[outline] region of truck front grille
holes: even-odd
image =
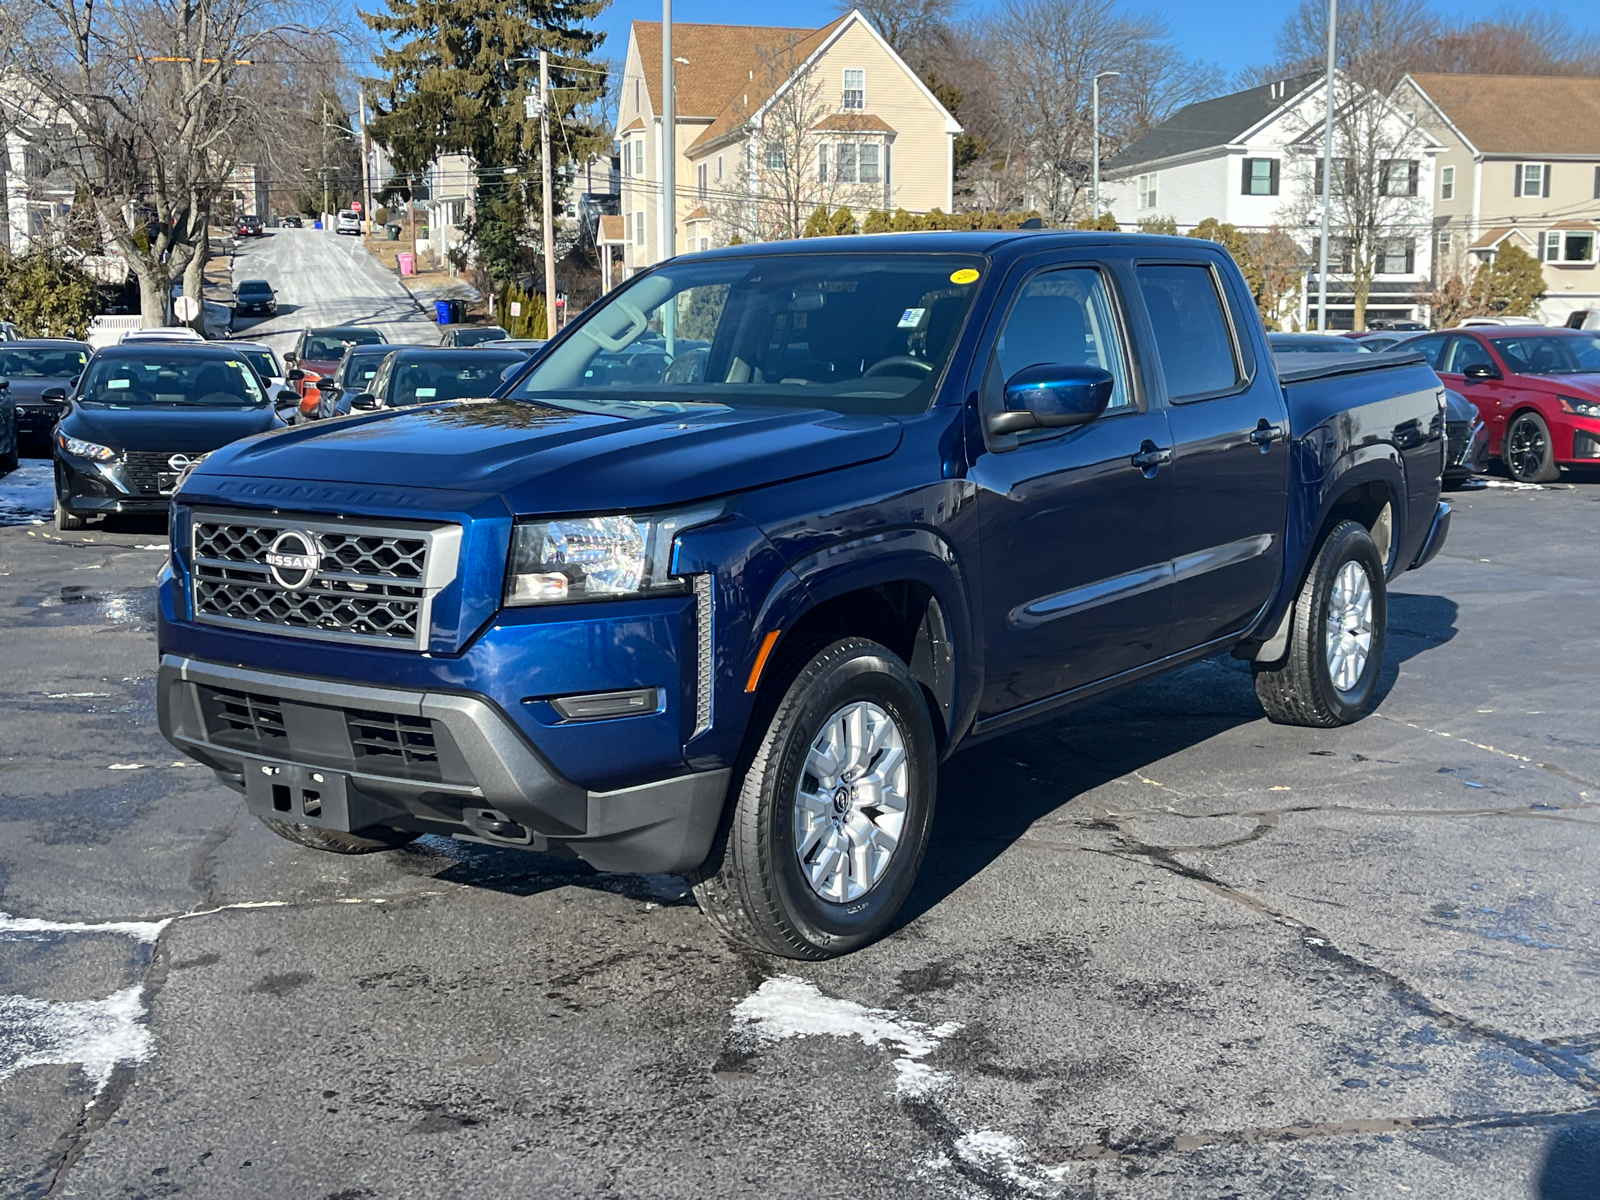
[[[270,521],[198,512],[193,517],[192,561],[194,613],[200,622],[261,628],[288,635],[416,649],[426,649],[432,597],[455,576],[458,526],[428,528],[358,525],[335,521],[274,516]],[[313,566],[274,566],[268,559],[271,554],[315,561]]]
[[[218,688],[211,692],[210,718],[219,739],[238,744],[263,748],[284,742],[287,735],[280,699],[273,697]]]
[[[125,451],[122,470],[123,476],[134,493],[141,496],[171,496],[176,489],[179,472],[168,463],[175,452]]]
[[[347,710],[346,715],[351,744],[356,758],[391,759],[408,772],[414,772],[420,764],[430,764],[437,768],[438,754],[432,721],[424,718],[392,713]]]
[[[1466,422],[1447,422],[1446,427],[1448,442],[1446,465],[1453,467],[1461,464],[1469,448],[1470,425]]]

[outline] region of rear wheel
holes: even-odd
[[[1510,475],[1520,482],[1543,483],[1557,481],[1561,472],[1555,460],[1553,442],[1547,425],[1543,418],[1534,412],[1524,412],[1515,417],[1505,433],[1502,458]]]
[[[1344,521],[1329,532],[1312,565],[1292,612],[1289,652],[1280,664],[1252,664],[1256,693],[1269,719],[1276,723],[1325,728],[1349,724],[1361,717],[1373,700],[1382,665],[1386,631],[1386,595],[1382,558],[1369,532],[1357,522]]]
[[[831,644],[807,662],[767,714],[749,765],[737,780],[734,800],[711,856],[691,879],[700,907],[729,940],[761,951],[797,959],[824,959],[852,951],[882,934],[903,904],[920,868],[932,821],[936,782],[936,743],[921,688],[894,654],[875,642],[852,637]]]
[[[16,420],[14,414],[9,423],[9,437],[6,451],[0,454],[0,475],[8,473],[17,469],[19,464],[20,435],[18,431]]]
[[[421,837],[420,833],[377,827],[365,830],[359,835],[261,817],[262,823],[275,834],[301,846],[346,855],[364,854],[400,848]]]

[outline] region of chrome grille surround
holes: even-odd
[[[427,649],[433,600],[456,576],[461,530],[457,525],[380,524],[281,514],[243,514],[196,510],[191,521],[191,606],[198,623],[269,631],[280,635],[415,650]],[[287,587],[266,560],[274,541],[285,532],[295,532],[314,543],[320,563],[303,583]]]

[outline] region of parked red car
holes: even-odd
[[[1448,330],[1412,338],[1394,348],[1421,351],[1447,386],[1463,394],[1478,410],[1489,430],[1489,455],[1500,458],[1512,478],[1527,482],[1551,482],[1559,477],[1561,466],[1600,466],[1600,334],[1588,331],[1522,326]]]

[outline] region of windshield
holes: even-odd
[[[316,361],[340,360],[348,346],[359,345],[382,344],[385,340],[378,330],[351,329],[332,333],[321,333],[307,336],[302,356],[306,359]]]
[[[176,354],[153,347],[150,352],[97,358],[88,371],[78,399],[120,408],[159,404],[212,407],[245,407],[264,404],[265,397],[255,375],[241,358],[228,358],[211,354]]]
[[[271,290],[270,285],[265,281],[244,281],[237,287],[237,294],[270,294]]]
[[[482,327],[470,329],[460,329],[455,332],[454,338],[456,346],[469,347],[492,341],[504,340],[507,336],[507,332],[503,329],[498,327]]]
[[[393,373],[393,384],[389,403],[394,406],[469,398],[490,397],[500,385],[502,373],[508,365],[520,365],[524,360],[521,355],[509,356],[477,352],[465,363],[460,358],[420,359],[397,363]]]
[[[338,378],[341,385],[354,390],[361,390],[376,374],[385,359],[386,354],[349,355],[342,365]]]
[[[927,408],[972,302],[986,260],[971,255],[874,253],[840,254],[811,253],[689,261],[656,270],[603,303],[511,391],[511,397],[561,403],[562,407],[626,416],[686,405],[822,408],[844,413],[911,414]]]
[[[255,370],[262,379],[266,380],[277,377],[282,374],[271,352],[264,350],[241,350],[241,355]]]
[[[71,347],[58,349],[17,349],[0,352],[0,377],[20,379],[27,378],[72,379],[79,374],[87,360],[86,352]]]
[[[1600,336],[1585,333],[1572,335],[1493,338],[1492,343],[1513,372],[1521,374],[1546,375],[1600,372]]]

